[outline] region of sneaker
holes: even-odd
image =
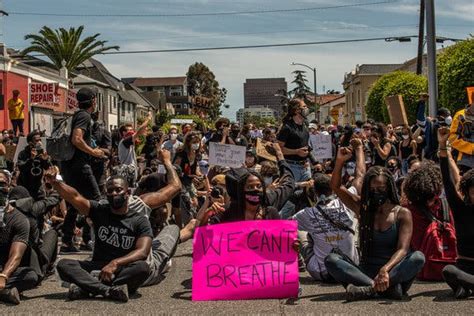
[[[374,297],[376,293],[372,286],[356,286],[352,284],[349,284],[346,289],[346,300],[349,301],[353,301],[369,299]]]
[[[63,244],[60,248],[60,253],[76,253],[80,252],[74,245],[70,244]]]
[[[16,287],[12,287],[14,288],[0,290],[0,300],[4,302],[9,303],[16,305],[20,304],[20,296],[18,291]]]
[[[469,297],[470,295],[470,290],[466,290],[463,286],[458,286],[456,290],[455,292],[454,290],[454,295],[456,299],[465,299]]]
[[[123,302],[127,302],[129,298],[128,291],[128,287],[125,283],[124,285],[114,286],[110,287],[106,296],[108,298],[115,301]]]
[[[69,287],[69,290],[67,295],[67,299],[68,301],[72,301],[80,299],[84,299],[89,297],[89,294],[76,285],[72,283],[71,283]]]
[[[394,300],[403,300],[403,292],[401,284],[397,284],[397,285],[389,287],[385,292],[381,293],[383,297],[388,298]]]

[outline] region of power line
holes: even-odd
[[[134,54],[157,53],[183,52],[196,51],[226,50],[242,49],[263,48],[278,47],[301,46],[313,45],[332,44],[347,43],[362,42],[379,41],[384,40],[388,38],[395,38],[395,37],[386,36],[384,37],[368,38],[354,39],[338,40],[324,41],[304,42],[290,43],[268,44],[254,45],[232,46],[209,47],[195,48],[170,49],[154,50],[132,50],[126,51],[108,52],[100,53],[103,55],[115,55]],[[403,37],[404,38],[416,38],[418,35],[410,35],[408,36],[397,36],[396,38]],[[44,56],[42,53],[37,55],[30,55],[33,56]]]
[[[11,15],[34,16],[44,16],[67,17],[136,17],[134,18],[143,17],[189,17],[212,16],[227,16],[234,15],[257,14],[282,13],[293,12],[311,11],[332,9],[367,6],[397,2],[399,0],[388,0],[384,1],[340,5],[320,7],[299,8],[289,9],[256,10],[238,11],[216,12],[190,13],[162,14],[147,13],[139,14],[111,14],[107,13],[95,14],[84,14],[62,13],[52,13],[30,12],[26,12],[12,11],[8,13]]]

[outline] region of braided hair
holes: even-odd
[[[374,223],[376,211],[376,207],[370,203],[370,184],[373,179],[379,176],[385,177],[387,184],[388,199],[391,203],[399,205],[399,199],[397,193],[396,185],[393,177],[387,169],[379,166],[374,166],[368,170],[364,177],[361,192],[360,224],[360,238],[361,262],[365,262],[370,255],[372,250],[373,234]]]

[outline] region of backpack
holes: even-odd
[[[75,148],[71,141],[71,129],[72,117],[67,117],[69,118],[65,118],[58,123],[53,130],[50,137],[47,137],[46,150],[53,160],[60,161],[68,161],[72,159],[75,152]]]
[[[425,264],[422,270],[419,272],[418,277],[420,280],[439,281],[443,280],[442,271],[445,266],[451,264],[455,264],[457,256],[457,245],[455,228],[450,222],[449,209],[447,201],[444,197],[442,200],[443,219],[441,220],[437,219],[431,212],[425,210],[424,215],[431,221],[426,230],[419,250],[425,255]]]

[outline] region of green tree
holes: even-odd
[[[409,124],[415,123],[416,119],[416,108],[420,93],[427,91],[427,79],[421,75],[417,75],[411,72],[401,71],[397,71],[385,75],[379,78],[374,84],[369,95],[366,110],[369,117],[377,121],[388,123],[390,120],[387,108],[385,102],[385,97],[396,95],[402,95]]]
[[[316,111],[315,104],[312,100],[307,97],[313,93],[307,84],[308,80],[306,78],[305,71],[300,70],[296,70],[291,73],[295,75],[295,79],[291,82],[296,86],[288,92],[288,98],[299,98],[304,100],[309,107],[311,111]]]
[[[445,107],[454,112],[462,108],[468,103],[466,87],[474,86],[474,38],[471,38],[457,43],[444,49],[437,57],[437,65],[439,92],[439,107]]]
[[[71,72],[78,66],[88,59],[98,54],[111,50],[118,50],[120,46],[104,46],[108,41],[98,40],[100,33],[81,39],[84,26],[76,28],[72,27],[67,30],[63,28],[56,29],[54,30],[44,25],[38,34],[29,34],[25,36],[25,40],[31,40],[30,46],[23,50],[21,54],[26,54],[34,52],[44,54],[58,70],[62,67],[63,60],[65,63],[65,67]]]
[[[171,117],[167,111],[165,110],[160,110],[156,115],[155,119],[157,127],[158,126],[162,126],[169,121]]]
[[[220,88],[213,72],[204,64],[200,62],[196,62],[189,67],[187,74],[188,88],[188,92],[190,96],[202,96],[211,99],[211,103],[210,108],[206,111],[210,119],[214,120],[221,115],[220,107],[225,105],[227,90],[224,88]]]

